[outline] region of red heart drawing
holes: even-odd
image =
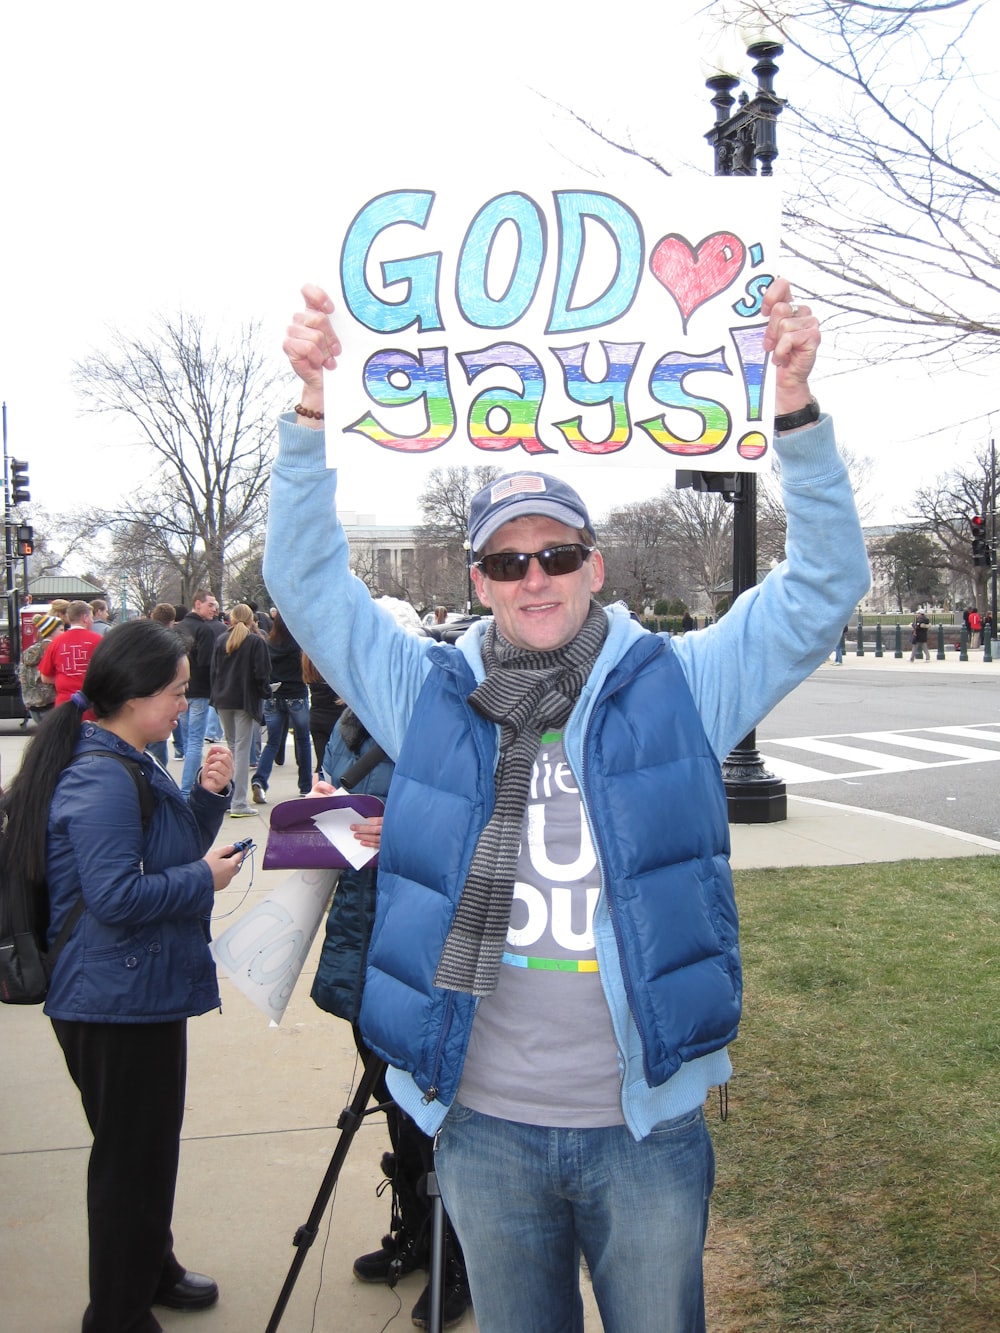
[[[705,237],[694,248],[682,235],[670,234],[659,241],[650,256],[650,267],[654,275],[676,302],[682,316],[684,332],[691,315],[699,306],[728,288],[738,277],[742,269],[746,253],[744,243],[729,232],[718,232]]]

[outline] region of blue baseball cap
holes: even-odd
[[[551,518],[572,528],[594,530],[584,502],[574,489],[558,478],[538,472],[518,472],[501,477],[480,490],[472,500],[469,516],[469,544],[473,553],[481,551],[491,536],[503,525],[520,517],[539,516]]]

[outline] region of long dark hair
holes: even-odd
[[[272,618],[272,626],[268,636],[268,641],[275,646],[282,646],[294,641],[292,636],[280,613],[276,610]]]
[[[13,929],[34,929],[40,937],[47,928],[49,903],[45,881],[48,815],[55,790],[64,769],[72,762],[80,734],[83,712],[88,703],[98,721],[113,718],[131,699],[148,697],[167,687],[175,678],[179,662],[186,650],[182,638],[155,621],[137,620],[115,626],[104,635],[90,659],[82,688],[87,704],[80,706],[72,701],[56,707],[45,716],[25,750],[20,769],[0,802],[5,828],[0,844],[0,935],[11,934]]]

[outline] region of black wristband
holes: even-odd
[[[818,403],[814,397],[805,407],[795,412],[774,416],[774,428],[777,433],[785,432],[813,424],[819,420],[820,410]]]

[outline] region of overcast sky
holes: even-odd
[[[215,327],[235,327],[250,317],[263,321],[277,353],[302,280],[330,281],[341,241],[324,226],[324,216],[357,163],[379,157],[401,184],[422,177],[428,165],[458,172],[471,157],[570,161],[598,179],[623,163],[558,110],[560,103],[675,169],[711,167],[703,135],[713,119],[699,62],[709,45],[703,18],[678,18],[697,6],[640,0],[597,3],[511,0],[492,8],[447,0],[371,5],[303,2],[255,7],[224,0],[154,6],[96,1],[86,6],[56,1],[47,5],[6,5],[0,23],[4,64],[0,95],[3,135],[3,228],[0,336],[0,394],[8,406],[9,452],[30,461],[33,499],[50,510],[109,505],[149,474],[149,457],[108,421],[81,417],[70,383],[71,365],[105,340],[107,326],[144,330],[157,312],[191,311]],[[968,455],[989,436],[988,408],[995,389],[984,376],[928,376],[926,368],[882,366],[847,376],[829,359],[816,386],[846,445],[877,460],[878,518],[895,518],[916,484]],[[369,467],[345,467],[341,504],[392,523],[418,518],[412,495]],[[660,473],[620,470],[585,493],[596,512],[672,483],[670,466]],[[800,104],[811,95],[810,74],[790,52],[783,60],[777,91]]]

